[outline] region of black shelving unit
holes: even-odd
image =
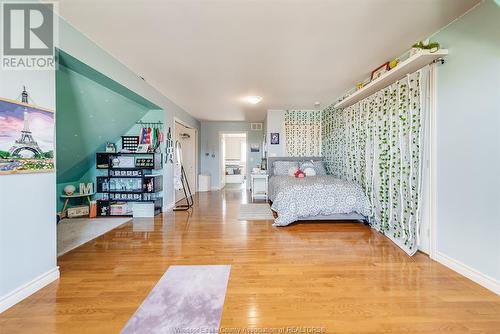
[[[153,203],[155,216],[161,212],[163,200],[160,193],[163,189],[163,179],[162,175],[158,173],[163,166],[161,153],[146,153],[128,152],[120,153],[98,152],[96,155],[96,168],[102,170],[107,170],[107,176],[98,176],[96,182],[96,191],[102,199],[97,199],[97,215],[102,217],[105,216],[133,216],[130,207],[130,203]]]

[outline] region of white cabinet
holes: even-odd
[[[251,193],[252,201],[255,199],[265,199],[267,203],[268,197],[268,175],[266,174],[251,174]]]
[[[199,176],[199,180],[198,191],[203,192],[210,191],[211,189],[211,177],[210,175],[206,175],[200,174]]]

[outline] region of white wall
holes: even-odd
[[[58,277],[56,262],[56,182],[55,172],[49,173],[0,175],[0,312],[7,308],[41,286],[36,284],[19,291],[20,288],[42,276],[48,275],[37,282],[43,285]],[[39,106],[50,109],[55,109],[55,71],[0,71],[0,97],[17,100],[25,84],[30,96]]]
[[[431,40],[440,42],[450,53],[446,59],[446,63],[438,68],[437,143],[437,259],[474,279],[490,286],[500,293],[500,221],[498,214],[500,207],[500,33],[500,7],[491,0],[487,0],[460,19],[433,36]]]
[[[285,139],[284,124],[284,120],[285,110],[268,110],[267,114],[266,123],[266,133],[267,157],[282,157],[286,156]],[[270,139],[271,133],[279,133],[280,139],[279,145],[272,145]]]

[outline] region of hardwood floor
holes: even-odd
[[[239,203],[248,196],[235,190],[197,194],[193,212],[167,213],[155,219],[153,227],[143,222],[128,223],[60,257],[61,279],[57,281],[0,315],[0,333],[118,333],[171,264],[231,264],[232,268],[221,323],[221,327],[260,327],[265,328],[292,327],[312,327],[330,333],[349,332],[353,333],[406,332],[432,333],[451,332],[469,332],[500,333],[500,297],[420,254],[410,258],[386,238],[359,223],[302,223],[283,228],[273,228],[270,221],[237,221]],[[296,328],[284,332],[293,333]]]

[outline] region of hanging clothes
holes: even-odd
[[[151,132],[150,145],[151,148],[154,149],[156,145],[156,128],[153,128]]]
[[[147,128],[146,143],[147,144],[151,144],[151,139],[152,129],[153,128],[149,127]]]
[[[144,142],[144,128],[140,128],[139,133],[139,144],[143,144]]]

